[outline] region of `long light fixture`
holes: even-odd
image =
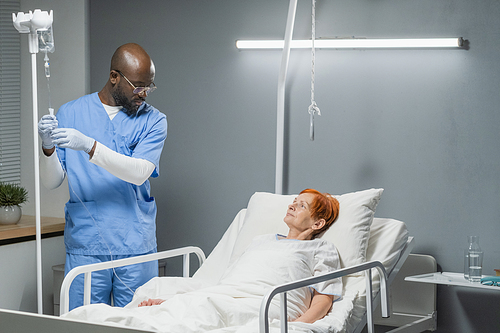
[[[329,48],[338,49],[380,48],[458,48],[463,47],[464,41],[462,37],[454,38],[426,38],[404,39],[367,39],[363,38],[343,39],[316,39],[314,44],[315,48],[325,49]],[[239,49],[282,49],[284,46],[284,40],[236,40],[236,47]],[[312,48],[312,40],[291,40],[290,48]]]

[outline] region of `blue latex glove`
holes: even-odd
[[[42,141],[42,147],[46,149],[50,149],[54,147],[54,143],[52,142],[51,135],[52,130],[56,129],[58,125],[58,121],[54,115],[44,115],[40,120],[38,124],[38,132],[40,137]]]
[[[70,128],[58,128],[54,130],[53,129],[51,137],[54,144],[61,148],[69,148],[75,150],[82,150],[89,154],[94,145],[95,140],[91,138],[86,136],[77,130]]]

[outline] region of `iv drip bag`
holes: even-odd
[[[53,53],[55,49],[52,25],[51,25],[45,30],[39,30],[37,31],[39,47],[39,51],[47,53],[48,52]]]

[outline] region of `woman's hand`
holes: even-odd
[[[313,323],[318,320],[323,318],[329,312],[331,308],[333,303],[334,297],[333,295],[327,295],[319,293],[315,290],[312,298],[310,307],[303,315],[292,321],[297,322]]]
[[[165,301],[166,300],[158,299],[148,299],[147,301],[143,301],[137,306],[139,307],[148,306],[159,305]]]

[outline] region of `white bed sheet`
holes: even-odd
[[[337,270],[340,266],[337,251],[333,246],[322,240],[304,241],[277,240],[276,235],[263,235],[257,237],[239,259],[229,267],[219,283],[211,286],[201,280],[189,279],[156,278],[139,288],[132,303],[124,309],[111,307],[106,305],[89,305],[71,311],[66,317],[100,323],[111,323],[144,329],[150,329],[160,332],[216,332],[221,329],[225,332],[258,332],[258,316],[262,299],[270,288],[294,280],[310,277],[311,269],[320,275]],[[288,316],[294,320],[306,311],[312,295],[309,287],[288,292]],[[342,290],[341,282],[337,279],[313,286],[321,292],[340,295]],[[270,318],[277,323],[280,311],[279,296],[271,302]],[[139,302],[149,298],[167,299],[161,305],[149,307],[136,307]],[[321,327],[316,328],[306,324],[292,325],[297,332],[328,332]]]
[[[111,307],[104,304],[95,304],[75,309],[63,317],[67,318],[111,325],[132,327],[159,332],[172,333],[176,332],[189,333],[209,332],[214,333],[230,332],[235,333],[253,333],[258,332],[258,314],[262,297],[250,298],[243,302],[239,301],[235,302],[234,298],[225,295],[213,287],[203,288],[197,280],[190,278],[169,277],[169,278],[155,278],[141,288],[134,300],[124,308]],[[320,333],[335,332],[338,330],[328,331],[332,328],[330,324],[315,324],[295,323],[289,322],[289,332]],[[168,300],[162,304],[158,306],[136,308],[137,304],[152,294]],[[271,312],[270,332],[280,332],[280,322],[277,318],[278,304],[273,304]],[[343,323],[339,323],[339,327],[343,327]]]

